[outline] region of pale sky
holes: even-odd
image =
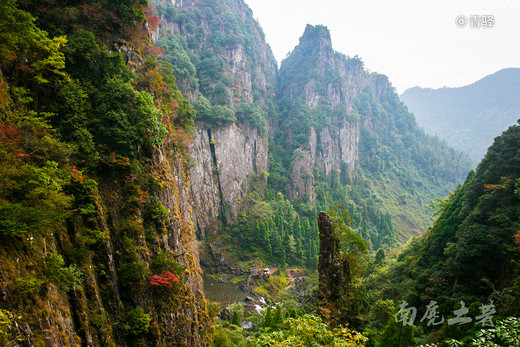
[[[296,45],[307,24],[322,24],[330,29],[334,49],[349,56],[360,56],[369,71],[386,74],[399,93],[414,86],[437,88],[445,86],[456,87],[470,84],[485,76],[507,67],[520,67],[520,0],[317,0],[244,0],[253,10],[254,18],[258,20],[279,64]],[[494,27],[487,29],[470,28],[469,24],[463,28],[456,27],[456,18],[461,15],[468,18],[473,15],[494,15]]]

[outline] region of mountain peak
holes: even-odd
[[[332,45],[331,38],[329,30],[326,26],[320,25],[312,26],[314,25],[307,24],[305,31],[303,35],[300,39],[300,46],[311,46],[315,48],[319,48],[319,50],[325,49],[332,50]]]
[[[305,31],[303,35],[300,39],[300,43],[305,42],[319,40],[324,39],[330,41],[331,41],[329,29],[327,27],[322,25],[318,25],[314,26],[310,24],[307,24]]]

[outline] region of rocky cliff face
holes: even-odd
[[[277,66],[271,50],[265,39],[264,33],[259,25],[253,18],[252,11],[243,0],[219,0],[215,1],[199,0],[153,0],[154,3],[172,7],[176,15],[169,16],[165,13],[159,13],[162,17],[161,28],[154,36],[155,40],[171,35],[180,35],[187,39],[190,52],[199,53],[210,48],[221,60],[222,65],[217,77],[232,76],[235,81],[230,83],[223,82],[230,90],[230,94],[227,98],[227,104],[234,105],[244,101],[253,102],[253,91],[261,92],[263,99],[265,93],[271,94],[275,92],[275,87],[277,76]],[[184,95],[192,95],[191,100],[195,99],[199,91],[198,87],[193,85],[186,86],[185,81],[179,81]]]
[[[215,232],[219,222],[219,216],[230,219],[236,219],[240,203],[247,192],[248,184],[247,180],[249,175],[257,175],[262,174],[268,170],[268,142],[266,136],[260,136],[257,129],[247,125],[239,126],[232,124],[226,126],[210,127],[199,125],[189,154],[194,158],[195,166],[190,170],[191,182],[190,187],[194,204],[193,209],[196,219],[196,227],[201,237],[207,232]]]
[[[312,126],[309,137],[309,147],[298,150],[292,163],[293,167],[290,177],[289,186],[289,198],[294,199],[308,196],[311,202],[314,203],[315,197],[313,191],[313,182],[312,177],[315,167],[322,170],[329,176],[334,171],[339,172],[343,169],[348,171],[348,174],[352,177],[356,162],[358,158],[359,132],[359,124],[355,122],[349,122],[344,120],[337,126],[333,127],[324,127],[319,130],[317,130]]]
[[[144,167],[145,172],[152,174],[160,185],[150,198],[170,211],[156,229],[144,222],[145,209],[127,202],[133,176],[125,176],[126,168],[121,167],[106,171],[109,177],[96,177],[93,211],[89,212],[89,218],[70,218],[67,224],[56,226],[54,233],[42,238],[37,234],[23,242],[23,246],[9,249],[0,246],[0,256],[2,260],[0,305],[12,314],[9,335],[21,346],[51,345],[56,346],[83,345],[87,346],[118,345],[169,346],[173,345],[204,346],[209,322],[202,286],[202,275],[199,263],[197,246],[189,201],[188,177],[185,160],[173,149],[156,150],[152,161]],[[66,270],[60,270],[61,278],[51,272],[49,260],[54,251],[67,262],[82,260],[83,281],[74,285],[73,289],[65,287],[69,280]],[[166,269],[175,272],[182,281],[176,288],[154,287],[150,282],[150,277]],[[129,320],[130,312],[139,306],[150,319],[149,332],[143,335]],[[36,278],[43,278],[42,270],[52,281],[38,284]],[[173,270],[182,265],[182,272]]]
[[[252,12],[242,0],[220,1],[210,2],[201,0],[164,1],[157,0],[158,8],[162,5],[172,6],[178,15],[169,17],[163,14],[163,24],[156,39],[173,35],[179,35],[187,39],[191,57],[203,57],[206,50],[211,49],[214,57],[218,57],[219,70],[217,74],[206,79],[201,65],[194,59],[193,64],[199,69],[194,75],[201,83],[201,85],[180,83],[183,92],[193,100],[202,93],[214,103],[231,107],[244,103],[259,106],[269,116],[275,89],[277,67],[270,49],[265,40],[263,32],[252,16]],[[202,121],[197,122],[197,129],[188,154],[193,158],[194,164],[190,171],[191,181],[191,191],[196,229],[201,239],[208,233],[214,234],[223,219],[232,220],[236,219],[240,204],[248,189],[248,177],[261,175],[268,170],[268,141],[267,137],[269,124],[260,135],[258,128],[245,121],[240,120],[230,124],[207,124]],[[214,94],[214,86],[226,91],[221,98],[216,98]]]
[[[353,105],[355,97],[371,82],[369,74],[364,71],[361,64],[355,59],[350,59],[338,53],[334,52],[328,30],[321,26],[314,27],[309,25],[301,39],[299,44],[282,66],[280,72],[280,87],[282,96],[294,100],[300,99],[309,109],[311,114],[324,110],[321,118],[330,118],[329,122],[311,126],[308,136],[309,146],[299,148],[294,160],[289,185],[289,197],[294,198],[300,198],[307,195],[313,203],[314,197],[312,190],[312,175],[315,167],[324,171],[328,176],[334,171],[348,170],[348,175],[352,176],[358,156],[358,150],[360,134],[359,124],[353,116]],[[301,70],[296,74],[296,69]]]

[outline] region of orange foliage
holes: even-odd
[[[112,167],[127,167],[131,165],[130,160],[128,157],[124,157],[114,152],[111,152],[110,156],[106,159],[103,161],[107,164]]]
[[[141,205],[141,206],[147,203],[149,193],[147,191],[141,190],[139,189],[136,196],[133,197],[134,201]]]
[[[79,171],[75,165],[72,165],[71,168],[71,174],[72,178],[82,184],[83,184],[84,180],[86,177],[85,173],[84,175],[80,170]]]
[[[15,144],[19,144],[22,140],[22,136],[21,136],[19,128],[15,126],[7,124],[0,124],[0,144],[4,146],[11,147]]]
[[[502,184],[486,184],[484,185],[485,191],[496,190],[500,190],[507,189],[509,184],[513,181],[512,180],[511,178],[501,177],[500,180]]]
[[[519,229],[513,237],[515,244],[519,245],[520,247],[520,231]]]
[[[170,133],[171,143],[172,141],[174,145],[179,148],[184,148],[185,150],[189,150],[189,144],[191,144],[192,138],[183,130],[185,129],[175,128],[172,127]]]

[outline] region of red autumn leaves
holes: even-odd
[[[150,280],[150,284],[153,286],[160,287],[168,287],[172,288],[179,283],[179,281],[178,277],[169,271],[164,271],[159,275],[153,275]]]

